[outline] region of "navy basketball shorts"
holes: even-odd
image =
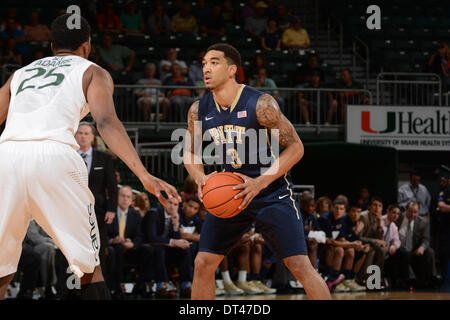
[[[247,208],[232,218],[218,218],[208,212],[202,227],[199,246],[199,251],[207,252],[226,256],[247,230],[252,223],[255,222],[255,227],[262,235],[269,249],[281,259],[296,255],[307,255],[307,248],[304,233],[303,223],[298,205],[290,192],[285,188],[280,188],[267,195],[259,195],[253,199]]]

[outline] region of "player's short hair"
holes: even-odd
[[[396,204],[391,204],[387,207],[387,211],[390,211],[396,208],[400,210],[400,206],[399,205],[395,203]]]
[[[362,209],[361,205],[357,202],[352,202],[349,206],[349,210],[353,208],[355,208]]]
[[[95,136],[96,134],[96,130],[95,125],[89,122],[83,121],[81,122],[80,122],[78,127],[82,126],[86,126],[90,127],[93,135]]]
[[[205,51],[208,52],[214,50],[223,52],[225,58],[228,62],[229,65],[233,64],[237,66],[241,66],[241,56],[239,52],[236,48],[229,44],[225,43],[218,43],[213,45],[212,45]]]
[[[420,210],[420,203],[418,201],[412,200],[408,202],[405,208],[405,209],[409,209],[411,206],[416,205],[417,205]]]
[[[191,201],[193,201],[197,203],[198,203],[201,207],[202,203],[198,197],[196,196],[189,196],[186,200],[185,202],[187,203]]]
[[[333,202],[333,206],[338,205],[342,205],[346,206],[346,204],[345,200],[344,200],[341,198],[336,198]]]
[[[74,50],[78,49],[83,43],[88,41],[90,36],[91,30],[90,26],[87,20],[80,16],[80,28],[69,29],[67,23],[68,19],[73,15],[71,14],[65,14],[55,18],[51,25],[51,35],[53,47],[57,50],[63,49]]]
[[[377,201],[383,204],[383,202],[381,198],[382,197],[375,196],[371,198],[369,204],[370,207],[375,201]]]

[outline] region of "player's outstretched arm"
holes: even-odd
[[[8,80],[0,89],[0,125],[2,125],[5,120],[6,120],[8,112],[11,94],[10,93],[10,84],[13,77],[13,75],[11,75]]]
[[[83,86],[90,109],[91,114],[96,122],[99,133],[113,153],[115,153],[130,169],[139,179],[144,186],[146,190],[154,194],[163,205],[167,204],[166,199],[161,195],[160,191],[165,191],[169,198],[174,198],[181,202],[181,200],[175,188],[164,181],[149,174],[143,165],[132,144],[122,124],[116,114],[113,99],[113,95],[114,85],[110,75],[107,71],[97,66],[91,66],[85,73],[83,79]]]
[[[191,106],[188,113],[188,129],[185,136],[184,143],[184,164],[186,169],[196,182],[198,187],[198,196],[202,199],[201,187],[205,184],[208,177],[214,174],[215,172],[207,176],[205,174],[201,155],[202,143],[202,132],[199,121],[198,113],[199,101],[195,101]]]

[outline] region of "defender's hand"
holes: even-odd
[[[239,189],[243,189],[243,190],[233,198],[237,199],[241,197],[244,197],[244,199],[239,207],[240,210],[244,210],[253,199],[262,190],[262,186],[261,185],[257,180],[236,172],[232,172],[242,178],[244,181],[244,183],[238,185],[233,187],[234,190]]]
[[[169,199],[175,199],[179,202],[181,202],[181,198],[178,193],[175,187],[160,179],[149,174],[141,180],[142,183],[146,190],[155,195],[161,204],[165,207],[168,203],[167,200],[161,193],[161,191],[165,191]]]

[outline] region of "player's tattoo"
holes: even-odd
[[[280,146],[285,147],[300,140],[293,126],[289,120],[282,114],[276,101],[273,97],[267,94],[264,94],[259,97],[256,108],[256,113],[258,122],[263,126],[269,129],[278,129],[278,137]]]
[[[201,140],[201,134],[200,132],[200,137],[198,137],[199,131],[198,133],[198,128],[196,131],[195,124],[197,120],[198,122],[198,117],[199,101],[195,101],[191,106],[188,113],[188,132],[190,135],[190,140],[191,152],[195,151],[194,145],[195,139],[200,138]]]

